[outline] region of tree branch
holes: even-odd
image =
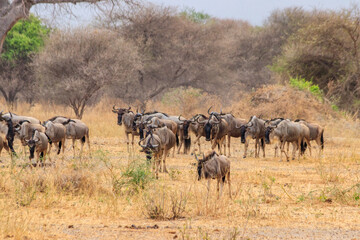
[[[50,4],[67,3],[72,3],[74,4],[83,2],[94,3],[99,2],[104,0],[29,0],[31,1],[33,5],[38,4]]]

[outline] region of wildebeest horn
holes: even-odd
[[[152,148],[156,148],[160,145],[151,145]]]
[[[213,115],[217,120],[218,121],[213,123],[218,124],[220,123],[220,122],[219,118],[215,115]]]
[[[207,110],[209,111],[207,111],[210,116],[210,110],[212,107],[212,106]]]
[[[240,128],[244,125],[240,125],[239,128],[236,122],[235,128],[239,129]]]
[[[141,139],[138,143],[140,147],[141,145],[142,148],[146,148],[146,145],[142,145],[141,142],[142,141],[145,139]]]
[[[194,154],[197,161],[198,163],[199,161],[199,160],[196,153]]]
[[[131,108],[131,106],[127,106],[129,107],[128,110],[128,112]]]
[[[224,114],[222,112],[222,106],[220,110],[220,115]]]

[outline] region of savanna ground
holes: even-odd
[[[232,139],[231,175],[232,199],[229,198],[227,184],[220,200],[216,198],[216,182],[212,181],[210,195],[207,197],[206,181],[197,181],[194,156],[179,154],[167,159],[169,174],[160,173],[159,180],[154,180],[146,167],[145,158],[135,140],[135,148],[132,155],[127,153],[123,128],[116,125],[116,115],[111,112],[111,103],[102,103],[87,112],[82,120],[90,127],[91,151],[91,159],[86,146],[82,159],[72,157],[69,140],[66,144],[65,158],[63,160],[52,151],[52,160],[56,165],[40,168],[20,167],[29,161],[23,157],[18,139],[15,147],[20,157],[13,162],[4,150],[1,155],[2,165],[0,172],[0,238],[11,239],[360,239],[360,136],[357,130],[359,126],[357,122],[346,120],[333,120],[321,122],[325,127],[325,151],[320,159],[316,158],[318,148],[313,147],[313,158],[308,155],[299,161],[281,162],[274,155],[273,146],[267,146],[266,158],[253,158],[254,144],[250,143],[248,158],[242,159],[243,146],[238,139]],[[38,105],[30,109],[17,109],[19,114],[29,115],[45,120],[55,115],[72,115],[68,109]],[[209,145],[202,144],[203,149],[208,149]]]

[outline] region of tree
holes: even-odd
[[[105,19],[105,24],[109,30],[115,31],[127,41],[134,43],[141,58],[143,68],[138,70],[138,77],[122,88],[115,88],[117,92],[117,96],[125,100],[133,100],[138,99],[143,103],[148,100],[158,96],[168,89],[183,86],[192,86],[203,89],[210,90],[224,89],[217,86],[222,83],[213,79],[219,80],[222,74],[222,69],[219,64],[224,56],[221,53],[220,39],[222,28],[216,21],[198,22],[188,18],[188,15],[180,14],[174,9],[169,7],[160,7],[152,5],[147,5],[128,11],[120,11],[113,14],[111,19]],[[212,83],[217,84],[215,88]]]
[[[311,20],[305,24],[295,33],[290,37],[288,42],[284,48],[282,55],[274,65],[277,70],[292,77],[298,76],[310,80],[319,85],[330,99],[340,106],[348,110],[359,113],[360,109],[360,58],[359,54],[360,48],[360,22],[359,17],[360,11],[359,7],[355,6],[348,10],[343,10],[338,12],[332,11],[313,11]]]
[[[31,65],[31,58],[34,53],[38,52],[43,45],[44,41],[50,30],[45,26],[41,22],[37,17],[32,15],[27,19],[18,21],[9,32],[4,44],[3,52],[0,56],[0,91],[10,108],[12,108],[19,94],[30,90],[34,82],[33,73]]]
[[[66,32],[57,31],[51,35],[44,48],[35,60],[36,74],[40,81],[40,87],[44,93],[43,97],[57,103],[69,106],[73,109],[76,116],[81,119],[86,107],[96,102],[103,88],[116,82],[126,83],[135,77],[136,71],[133,69],[141,69],[138,56],[132,45],[124,41],[113,33],[109,31],[94,29],[76,29]]]

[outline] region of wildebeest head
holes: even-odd
[[[152,132],[149,132],[149,136],[144,139],[141,139],[138,144],[142,147],[142,148],[141,152],[145,152],[147,160],[151,160],[152,156],[152,153],[158,151],[159,144],[156,144],[156,141]],[[141,144],[142,141],[145,141],[145,145]]]
[[[214,129],[214,128],[218,127],[218,125],[220,122],[219,118],[215,115],[213,114],[208,118],[210,119],[201,121],[197,120],[200,125],[204,125],[204,128],[206,141],[210,141],[211,139],[211,134]],[[213,117],[215,118],[212,118]]]
[[[217,155],[218,154],[214,151],[212,150],[207,153],[208,154],[203,154],[203,158],[201,159],[198,158],[197,154],[194,154],[198,164],[197,165],[198,180],[201,180],[202,177],[204,177],[203,167],[204,163],[211,159],[215,155]]]
[[[131,108],[130,105],[128,109],[124,108],[115,108],[115,105],[113,105],[112,113],[113,112],[118,114],[117,123],[117,124],[121,126],[122,124],[122,118],[123,114],[128,113],[129,113]]]
[[[247,125],[242,125],[239,127],[236,128],[240,128],[241,143],[245,143],[246,141],[246,135]]]
[[[267,126],[265,132],[265,142],[266,144],[270,144],[270,135],[272,131],[273,131],[275,127],[271,126]]]
[[[180,125],[182,125],[183,129],[183,136],[185,139],[189,139],[189,135],[188,133],[189,127],[192,121],[190,120],[181,120],[181,118],[180,120],[181,114],[178,118],[180,122],[179,126]]]
[[[34,154],[35,148],[37,144],[40,140],[39,135],[38,137],[39,133],[36,129],[35,131],[34,129],[33,134],[30,140],[25,140],[27,145],[28,145],[30,150],[30,154],[29,159],[30,159],[34,158]]]

